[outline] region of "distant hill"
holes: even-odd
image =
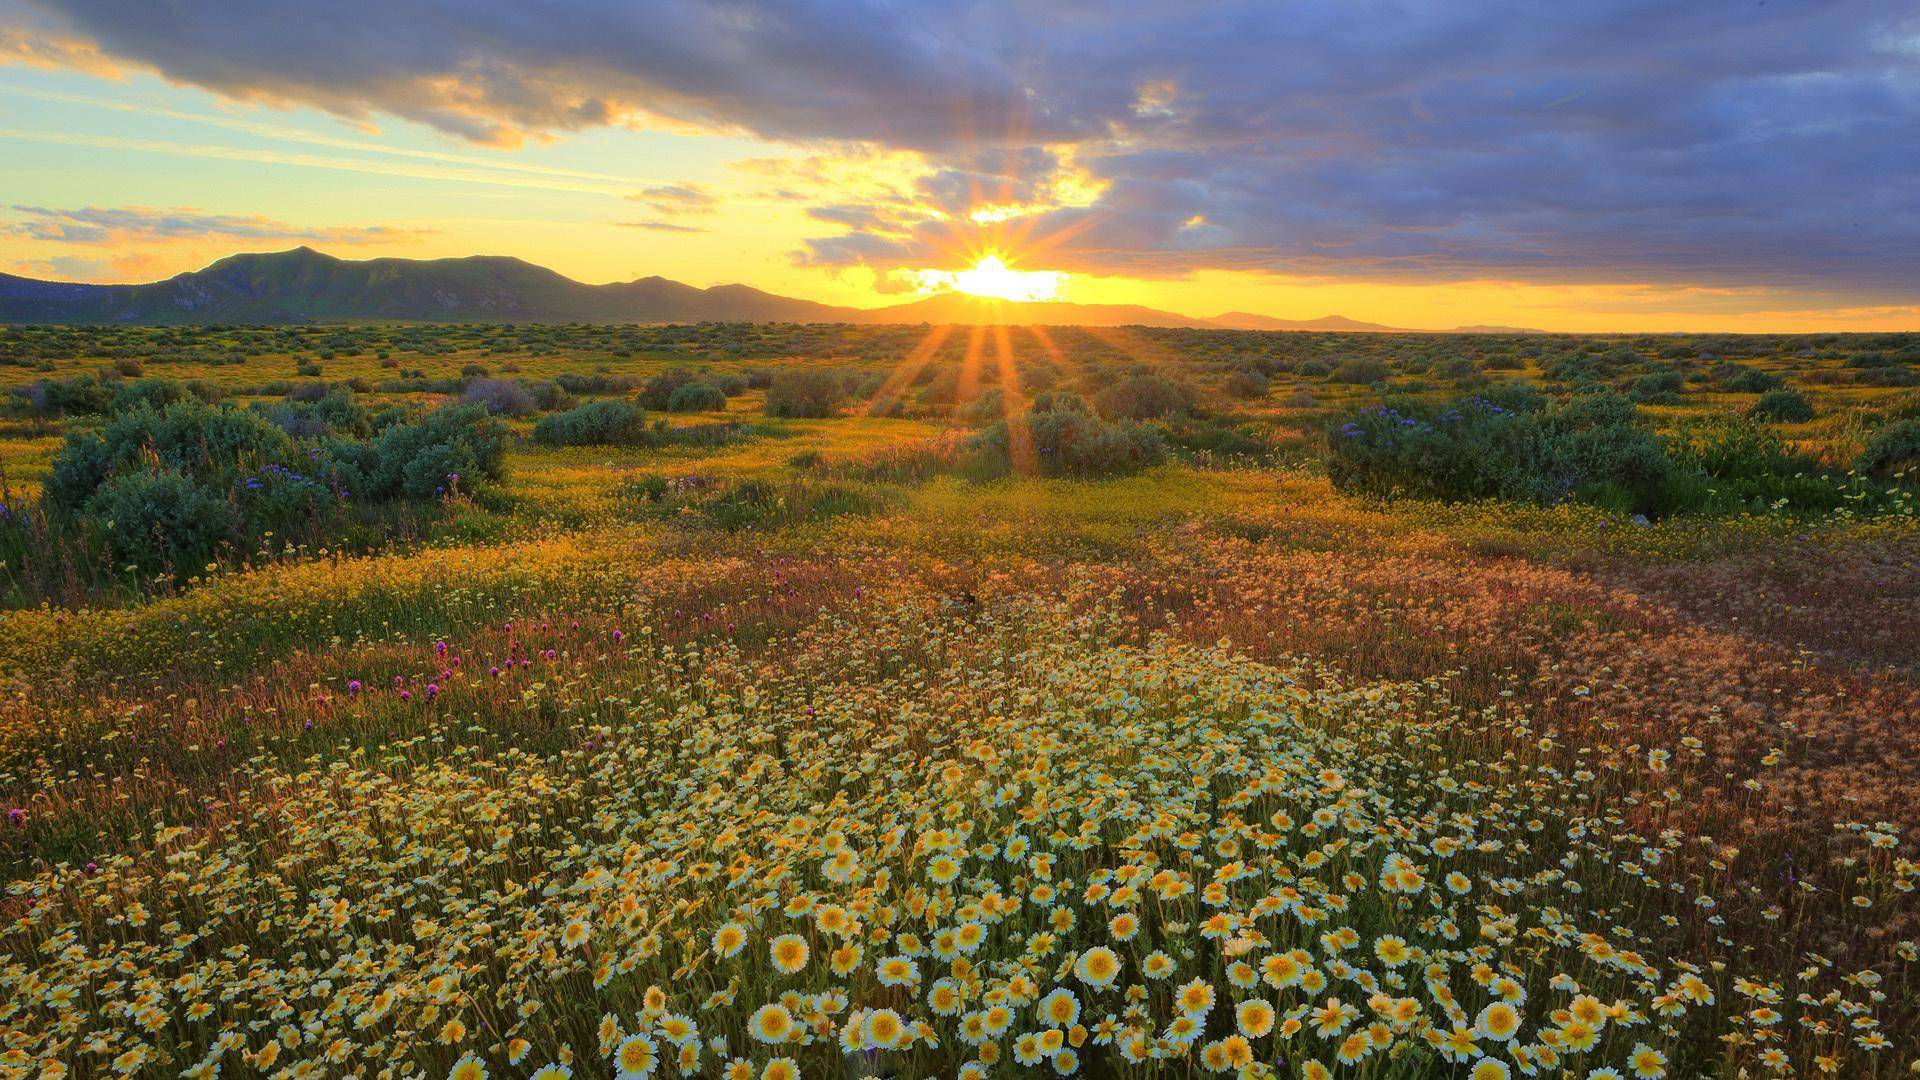
[[[105,285],[53,282],[0,274],[0,323],[169,325],[180,324],[273,324],[358,321],[567,323],[790,322],[1023,324],[1377,332],[1415,332],[1333,316],[1310,320],[1285,320],[1240,311],[1203,320],[1142,306],[1051,302],[1009,303],[956,294],[938,294],[879,309],[841,307],[781,296],[738,284],[699,288],[657,276],[592,286],[513,257],[487,256],[425,260],[387,258],[352,262],[300,246],[287,252],[236,254],[201,269],[149,284]],[[1471,327],[1461,332],[1524,332],[1508,327]]]
[[[1230,312],[1206,321],[1213,325],[1237,329],[1260,330],[1299,330],[1345,332],[1380,332],[1403,333],[1418,332],[1381,324],[1359,321],[1336,315],[1310,320],[1291,320],[1244,312]]]
[[[839,321],[851,310],[773,295],[738,284],[702,289],[658,277],[605,285],[586,285],[514,257],[482,256],[434,260],[382,259],[349,262],[303,247],[284,252],[236,255],[164,281],[140,285],[76,285],[0,275],[0,322],[163,324],[332,322],[336,321],[541,322]]]

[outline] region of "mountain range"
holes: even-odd
[[[281,252],[238,254],[162,281],[128,286],[58,282],[0,274],[0,323],[166,325],[346,322],[679,323],[702,321],[1081,325],[1371,332],[1419,332],[1335,316],[1311,320],[1286,320],[1239,311],[1204,320],[1141,306],[1043,302],[1009,303],[947,292],[875,310],[845,307],[786,297],[738,284],[700,288],[656,276],[592,286],[510,256],[478,256],[429,260],[390,258],[350,261],[301,247]],[[1518,327],[1461,327],[1458,332],[1519,333]]]

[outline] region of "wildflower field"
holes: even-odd
[[[1920,1074],[1920,544],[1912,469],[1920,452],[1920,335],[1616,338],[702,325],[698,327],[35,329],[0,330],[6,611],[0,613],[0,1076],[971,1077],[1028,1075],[1432,1078],[1893,1077]],[[212,419],[248,440],[230,456],[165,432]],[[185,545],[175,505],[225,507],[222,530]],[[48,499],[88,459],[100,494]],[[1470,491],[1499,455],[1520,479]]]

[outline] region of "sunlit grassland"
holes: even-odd
[[[728,437],[645,446],[541,447],[519,417],[498,489],[448,499],[418,536],[370,551],[276,544],[193,576],[76,604],[0,612],[1,857],[10,869],[0,941],[0,1075],[480,1075],[777,1076],[787,1060],[804,1076],[1330,1074],[1357,1077],[1910,1075],[1920,1051],[1911,799],[1920,791],[1920,538],[1910,517],[1681,516],[1648,522],[1578,504],[1438,503],[1343,494],[1310,459],[1180,454],[1130,475],[1084,480],[890,470],[956,437],[943,415],[770,418],[758,387],[672,426],[730,425]],[[704,350],[634,354],[339,355],[324,378],[390,380],[401,367],[448,379],[473,362],[537,379],[595,368],[644,377],[678,365],[741,366]],[[1382,388],[1314,382],[1303,405],[1281,379],[1263,399],[1206,404],[1310,446],[1331,410],[1381,399]],[[1823,415],[1781,431],[1836,456],[1864,437],[1855,408],[1894,400],[1887,390],[1814,383]],[[233,364],[150,364],[147,373],[255,389],[311,360],[277,353]],[[0,457],[17,492],[47,468],[58,430],[9,421]],[[1651,411],[1663,425],[1740,408],[1753,398],[1699,388]],[[719,500],[750,486],[766,498],[731,517]],[[51,374],[112,366],[81,356]],[[887,370],[888,357],[830,361]]]

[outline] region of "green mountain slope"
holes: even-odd
[[[841,307],[776,295],[736,283],[702,289],[657,276],[601,285],[584,284],[511,256],[476,256],[430,260],[390,258],[353,261],[302,247],[280,252],[239,254],[163,281],[133,285],[98,285],[46,281],[0,274],[0,323],[253,324],[340,322],[664,323],[701,321],[1010,324],[1390,331],[1394,328],[1332,316],[1310,321],[1293,321],[1235,312],[1212,319],[1195,318],[1136,305],[1099,305],[1058,302],[1011,303],[955,294],[928,296],[877,310]]]

